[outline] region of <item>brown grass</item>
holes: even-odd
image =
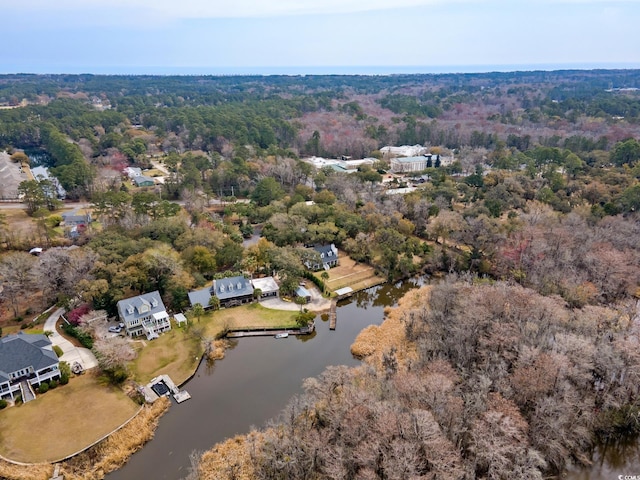
[[[398,364],[403,365],[410,359],[415,357],[415,347],[406,340],[403,320],[403,316],[424,302],[424,298],[429,295],[432,286],[425,286],[417,290],[410,291],[401,299],[396,307],[385,309],[385,319],[380,326],[372,325],[367,327],[360,332],[351,346],[351,354],[373,365],[378,369],[382,369],[382,355],[395,346]]]
[[[66,480],[100,480],[108,473],[121,467],[127,462],[131,455],[141,448],[147,442],[152,439],[160,417],[169,409],[170,401],[166,397],[162,397],[153,404],[145,406],[142,410],[131,422],[97,445],[77,456],[63,463],[60,472]]]
[[[54,461],[74,453],[99,439],[115,429],[135,414],[139,407],[120,390],[112,387],[100,385],[97,378],[89,372],[79,377],[72,378],[68,385],[59,387],[37,397],[35,401],[15,407],[8,408],[0,413],[0,453],[3,457],[19,462],[34,463]]]
[[[262,434],[258,432],[252,432],[247,436],[237,436],[216,445],[210,450],[204,453],[201,458],[198,472],[200,480],[218,480],[224,478],[234,478],[238,480],[253,480],[256,476],[246,443],[248,436],[257,437],[253,439],[260,445]]]
[[[384,278],[375,275],[374,268],[365,264],[358,263],[340,251],[340,265],[329,270],[329,278],[325,283],[328,289],[334,291],[346,287],[350,287],[355,291],[361,290],[385,282]],[[322,272],[316,272],[315,275],[321,279]]]

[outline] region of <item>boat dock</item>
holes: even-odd
[[[331,304],[331,306],[329,316],[329,326],[330,330],[334,330],[336,329],[337,317],[337,301],[333,300]]]
[[[181,403],[191,398],[190,394],[185,390],[180,390],[171,379],[168,375],[161,375],[154,378],[146,385],[139,388],[140,392],[144,395],[145,400],[149,403],[153,403],[161,396],[168,396],[172,394],[177,403]]]
[[[312,322],[309,326],[300,328],[282,329],[266,329],[268,328],[256,329],[230,330],[226,333],[226,338],[239,338],[261,336],[274,336],[279,334],[298,335],[306,335],[312,333],[315,329],[315,323]]]

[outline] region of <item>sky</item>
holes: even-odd
[[[498,71],[567,68],[640,68],[640,0],[0,0],[0,10],[3,19],[0,40],[0,73],[90,73],[207,74],[420,73]]]

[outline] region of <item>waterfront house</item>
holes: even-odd
[[[338,257],[338,251],[333,243],[329,245],[314,245],[313,250],[318,253],[319,259],[316,261],[308,261],[304,263],[310,270],[317,271],[322,269],[327,270],[333,267],[337,266],[339,262]]]
[[[171,328],[170,318],[168,314],[158,291],[148,293],[122,300],[117,303],[117,309],[121,322],[124,323],[127,335],[134,337],[145,334],[149,340],[158,337],[158,334],[170,330]]]
[[[191,305],[200,304],[205,308],[210,307],[210,299],[214,296],[218,298],[220,307],[230,307],[252,302],[254,289],[250,281],[243,276],[236,276],[213,280],[211,287],[204,288],[199,290],[193,291],[188,294]]]
[[[265,277],[261,278],[252,279],[251,283],[255,291],[256,290],[260,290],[261,294],[261,298],[273,297],[277,297],[279,292],[279,287],[277,283],[273,277]]]
[[[38,387],[41,383],[60,379],[59,361],[49,338],[42,334],[26,334],[20,332],[0,338],[0,398],[15,400],[16,395],[20,395],[25,402],[35,398],[33,387]]]

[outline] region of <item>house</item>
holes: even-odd
[[[254,289],[250,281],[243,276],[236,276],[213,280],[211,287],[191,292],[188,295],[192,306],[199,302],[205,308],[210,307],[210,299],[214,296],[218,298],[220,307],[230,307],[252,302]]]
[[[156,185],[154,179],[146,176],[140,175],[141,176],[136,176],[132,179],[134,184],[138,187],[146,187],[152,186]]]
[[[430,154],[425,154],[421,156],[392,158],[390,161],[390,165],[391,171],[395,173],[402,172],[418,172],[426,169],[430,165],[432,166],[431,160],[433,156]]]
[[[171,328],[170,318],[166,311],[165,307],[158,291],[148,293],[127,299],[120,300],[117,304],[118,313],[122,323],[124,323],[126,334],[133,337],[145,334],[149,340],[158,337],[158,334],[170,330]]]
[[[311,300],[311,295],[309,291],[305,288],[302,286],[298,286],[296,289],[295,294],[297,298],[303,298],[305,299],[305,303],[309,303]]]
[[[133,180],[136,177],[142,176],[142,172],[141,168],[137,167],[125,167],[124,172],[129,178]]]
[[[59,360],[48,337],[42,334],[26,334],[21,332],[0,338],[0,398],[7,398],[13,400],[19,394],[25,402],[34,398],[33,387],[53,379],[60,380]]]
[[[89,212],[82,214],[77,210],[70,212],[66,212],[61,215],[63,219],[62,224],[65,230],[65,234],[70,237],[75,238],[77,237],[87,229],[92,220],[91,214]]]
[[[251,279],[251,283],[255,291],[256,290],[260,289],[261,293],[261,298],[273,297],[277,297],[279,292],[279,287],[277,283],[273,277],[266,277],[262,278]]]
[[[305,262],[305,264],[310,270],[317,271],[323,269],[327,270],[338,265],[338,250],[333,243],[329,245],[316,245],[312,248],[319,254],[319,259],[321,263],[314,263],[310,261]]]
[[[79,226],[86,227],[91,223],[92,219],[91,214],[88,212],[83,214],[78,211],[79,210],[75,210],[71,212],[66,212],[61,214],[65,227]]]

